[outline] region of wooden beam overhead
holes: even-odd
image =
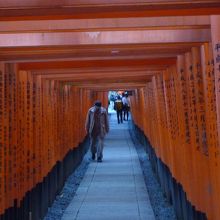
[[[122,59],[143,59],[171,57],[175,57],[180,54],[187,52],[194,46],[200,46],[202,43],[179,43],[165,44],[162,43],[158,44],[132,44],[110,45],[84,45],[80,47],[76,45],[77,46],[64,46],[42,47],[28,47],[0,48],[0,60],[10,62],[31,62],[38,61],[38,62],[58,60],[60,61],[65,60],[99,60],[103,59],[107,60]]]
[[[85,0],[61,0],[63,1],[55,0],[46,0],[42,1],[30,0],[5,0],[1,2],[0,3],[0,7],[5,8],[16,8],[14,7],[23,8],[36,8],[49,7],[53,8],[68,7],[86,7],[91,6],[95,7],[112,6],[117,5],[115,6],[136,5],[155,5],[159,6],[164,5],[170,5],[183,4],[188,5],[190,4],[199,6],[199,4],[211,4],[220,2],[217,0],[195,0],[197,1],[184,0],[180,1],[176,0],[137,0]]]
[[[44,62],[24,63],[18,63],[18,69],[21,70],[35,70],[56,69],[60,69],[81,68],[85,68],[94,67],[98,68],[105,67],[138,67],[136,66],[147,67],[161,66],[167,67],[167,66],[175,64],[176,60],[175,58],[165,58],[163,59],[153,59],[133,60],[104,60],[84,61],[83,60],[79,61],[73,61],[53,62]]]
[[[219,14],[220,1],[216,0],[184,1],[178,1],[174,0],[169,1],[165,0],[137,1],[133,0],[127,1],[115,1],[104,1],[100,0],[86,1],[78,1],[68,0],[60,2],[60,1],[47,0],[41,1],[17,0],[7,1],[5,0],[0,2],[0,20],[28,20],[51,19],[90,18],[109,18],[132,17],[173,16],[188,15],[202,15]]]
[[[107,31],[124,30],[147,29],[161,29],[165,28],[179,29],[183,29],[191,27],[197,28],[206,27],[210,26],[210,16],[189,16],[185,17],[181,16],[169,17],[160,17],[130,18],[122,18],[100,19],[79,19],[57,20],[50,20],[22,21],[0,21],[0,33],[22,33],[51,32],[84,31],[100,31],[98,30]]]
[[[146,74],[150,73],[149,74],[158,70],[159,71],[165,68],[168,65],[160,64],[162,65],[140,66],[134,66],[136,65],[130,66],[116,66],[99,66],[99,68],[98,68],[94,66],[88,67],[71,68],[47,69],[38,69],[32,70],[32,74],[40,74],[44,75],[51,74],[104,74],[102,73],[116,74],[120,72],[123,73],[129,74],[134,72],[140,74],[146,73]]]
[[[143,76],[150,76],[158,72],[162,71],[161,69],[156,70],[156,69],[153,71],[142,71],[134,70],[130,71],[120,70],[111,71],[89,72],[82,72],[78,73],[73,71],[74,72],[69,73],[63,72],[55,72],[51,71],[47,72],[45,70],[42,74],[42,72],[32,72],[32,74],[37,75],[41,75],[47,77],[53,77],[57,78],[64,77],[68,78],[75,77],[73,78],[83,79],[81,78],[87,79],[91,76],[99,78],[104,77],[106,77],[113,78],[111,77],[118,78],[125,76],[127,77],[136,76],[136,77]]]
[[[127,31],[114,31],[86,32],[76,32],[68,33],[70,32],[60,33],[37,33],[5,34],[0,34],[0,47],[35,46],[43,46],[82,45],[95,45],[116,44],[114,45],[122,44],[126,44],[149,43],[149,44],[156,43],[174,43],[183,42],[187,43],[192,42],[209,42],[211,39],[210,29],[187,29],[185,30],[149,30]]]
[[[154,71],[146,73],[140,73],[142,74],[135,72],[128,73],[122,72],[116,72],[113,74],[108,73],[96,74],[53,74],[53,73],[45,75],[46,74],[42,75],[42,78],[49,79],[62,79],[68,81],[72,80],[71,79],[75,81],[80,81],[85,80],[83,81],[96,80],[100,80],[98,81],[107,80],[115,81],[124,80],[130,80],[134,81],[141,78],[142,79],[148,79],[154,75],[158,73],[158,71],[152,72]]]
[[[55,80],[60,81],[71,82],[74,84],[78,85],[79,84],[92,84],[96,85],[98,84],[100,85],[108,83],[108,84],[121,83],[121,84],[143,82],[141,83],[151,81],[152,76],[138,77],[135,78],[135,76],[131,77],[123,78],[123,77],[115,79],[111,78],[107,79],[105,78],[95,79],[91,78],[84,80],[86,79],[75,79],[74,77],[70,78],[61,77],[59,78],[53,78],[54,81]],[[48,77],[44,77],[41,79],[46,79],[51,80],[52,78]]]
[[[110,90],[110,88],[115,88],[113,89],[120,88],[126,88],[128,89],[141,87],[145,87],[147,82],[151,81],[150,80],[148,81],[133,82],[135,83],[131,82],[119,83],[99,83],[101,84],[93,83],[87,83],[73,82],[72,85],[76,87],[84,88],[88,89],[88,88],[92,89],[103,88],[101,89],[105,88],[106,90]]]

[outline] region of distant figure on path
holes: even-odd
[[[109,132],[109,125],[107,112],[105,108],[101,107],[101,103],[100,101],[96,101],[93,107],[91,107],[88,111],[85,126],[86,131],[90,136],[90,140],[91,142],[90,147],[92,155],[92,159],[95,160],[96,158],[96,152],[97,154],[97,162],[102,162],[103,156],[104,139],[105,135]]]
[[[123,104],[120,96],[118,96],[117,99],[114,104],[114,110],[116,110],[117,114],[117,116],[118,124],[123,123],[122,113],[123,109]]]
[[[126,120],[126,117],[128,122],[129,111],[130,107],[128,99],[128,94],[124,93],[123,92],[122,96],[123,110],[124,120]]]

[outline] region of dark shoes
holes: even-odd
[[[102,158],[100,157],[98,157],[97,160],[97,162],[102,162]]]
[[[92,160],[95,160],[96,158],[96,154],[94,153],[92,153]],[[98,157],[97,160],[97,162],[102,162],[102,157]]]
[[[95,153],[92,153],[92,160],[95,160]]]
[[[92,160],[95,160],[96,156],[96,154],[94,153],[92,153]],[[97,162],[102,162],[102,158],[100,157],[98,157],[97,160]]]

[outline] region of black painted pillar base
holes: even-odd
[[[43,181],[39,183],[30,191],[26,192],[26,193],[19,207],[16,199],[14,202],[14,206],[7,209],[4,214],[0,216],[0,220],[42,220],[48,211],[48,207],[50,207],[55,199],[56,195],[61,191],[67,178],[77,167],[81,162],[83,158],[89,147],[89,142],[87,137],[82,143],[80,143],[78,147],[71,150],[67,153],[63,161],[58,161],[51,170],[46,177],[44,177]]]
[[[144,134],[144,133],[139,127],[132,123],[131,125],[130,123],[130,133],[131,131],[143,146],[148,154],[150,162],[151,162],[152,168],[157,177],[158,181],[159,181],[163,191],[166,196],[168,200],[174,207],[176,214],[178,220],[207,220],[207,218],[206,214],[195,209],[195,208],[187,199],[187,197],[181,184],[174,178],[173,178],[171,173],[169,169],[166,164],[163,163],[160,158],[157,157],[153,148],[150,144],[147,138]]]

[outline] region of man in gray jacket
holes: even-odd
[[[91,147],[92,159],[95,160],[96,156],[96,152],[97,154],[97,162],[102,162],[103,155],[104,139],[105,135],[109,132],[109,125],[107,112],[105,108],[101,107],[101,103],[100,101],[96,101],[93,107],[91,107],[88,111],[85,126],[86,131],[90,136],[91,144],[90,149]]]

